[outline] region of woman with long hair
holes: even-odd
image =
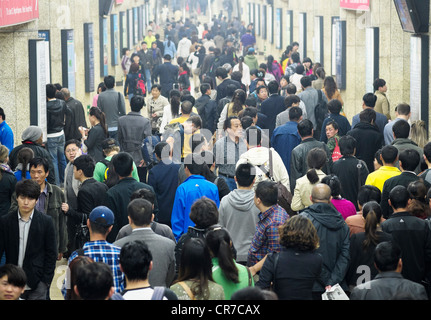
[[[83,145],[86,152],[97,162],[102,161],[105,157],[103,152],[102,143],[108,136],[108,132],[106,123],[105,114],[97,107],[91,107],[89,114],[89,119],[91,126],[92,126],[90,130],[80,127],[79,129],[82,135]]]
[[[304,209],[312,204],[310,199],[311,193],[313,186],[319,182],[326,174],[321,170],[327,161],[327,154],[323,149],[319,148],[314,148],[309,151],[307,158],[307,164],[309,169],[306,174],[302,178],[297,179],[292,200],[291,206],[293,211],[299,211]]]
[[[373,254],[376,247],[380,242],[392,240],[392,236],[382,231],[380,224],[382,219],[382,210],[379,204],[375,201],[371,201],[364,204],[362,210],[362,214],[365,220],[365,232],[356,233],[351,235],[350,242],[350,265],[346,277],[347,283],[351,289],[357,285],[358,279],[362,276],[364,271],[368,272],[370,279],[372,279],[378,274],[378,270],[374,267]],[[359,274],[357,270],[361,266],[362,270]],[[368,268],[365,271],[364,267]]]
[[[319,279],[322,268],[322,256],[314,251],[319,247],[319,238],[316,229],[309,219],[301,215],[295,215],[286,221],[279,229],[281,249],[279,253],[275,252],[268,254],[259,275],[259,281],[255,284],[262,289],[267,289],[271,288],[277,295],[279,300],[312,300],[312,289],[315,282]]]
[[[416,143],[420,148],[424,148],[424,147],[428,142],[428,135],[425,121],[421,120],[416,120],[412,122],[411,127],[411,133],[410,137],[412,141]]]
[[[340,192],[341,194],[341,183],[339,179],[336,175],[332,174],[326,176],[322,178],[321,182],[328,185],[331,190],[331,195],[332,197],[331,202],[339,213],[343,216],[344,220],[348,217],[356,215],[356,208],[354,204],[350,201],[341,197]]]
[[[203,239],[201,238],[190,238],[184,245],[181,256],[178,278],[170,288],[177,296],[179,300],[224,300],[225,298],[223,287],[213,281],[212,272],[212,265],[210,252]]]
[[[328,100],[329,101],[333,99],[336,99],[340,101],[343,106],[344,102],[341,96],[340,92],[337,87],[337,85],[333,77],[332,76],[328,76],[326,77],[325,77],[322,90],[323,92],[326,96]]]
[[[235,116],[239,116],[239,113],[245,109],[246,107],[245,102],[247,98],[247,95],[245,91],[241,89],[236,89],[232,97],[232,101],[231,102],[226,104],[223,109],[220,115],[217,127],[220,131],[223,130],[223,126],[226,120],[230,117]]]
[[[425,184],[422,180],[412,181],[408,186],[407,189],[410,195],[411,200],[407,208],[407,210],[413,215],[421,219],[426,219],[431,217],[431,211],[427,197],[427,188]]]
[[[174,89],[170,91],[169,96],[169,104],[164,107],[162,121],[160,127],[160,133],[164,133],[164,129],[166,125],[170,123],[171,120],[178,117],[180,113],[181,97],[181,92],[178,90]]]
[[[281,78],[283,74],[282,75],[280,64],[276,61],[275,61],[273,56],[272,55],[268,55],[267,60],[267,67],[266,71],[274,76],[276,81],[279,83]]]
[[[206,238],[206,242],[211,254],[213,267],[212,270],[212,274],[214,281],[222,286],[224,290],[226,300],[230,300],[232,294],[236,291],[249,286],[253,286],[254,284],[253,278],[247,267],[237,263],[235,261],[232,249],[232,240],[227,230],[220,227],[217,227],[207,233]]]
[[[18,153],[18,164],[15,170],[14,174],[18,182],[19,181],[27,179],[31,179],[29,172],[29,161],[34,157],[34,153],[32,149],[30,148],[22,148]]]

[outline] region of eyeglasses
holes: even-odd
[[[66,153],[73,153],[78,151],[80,149],[76,148],[71,148],[73,149],[68,149],[67,148]]]

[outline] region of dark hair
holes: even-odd
[[[40,195],[40,187],[36,181],[31,179],[26,179],[28,180],[22,180],[17,182],[15,188],[16,198],[21,197],[19,196],[27,197],[31,199],[38,199]]]
[[[401,208],[399,209],[405,208],[407,207],[410,196],[408,191],[406,187],[401,185],[396,185],[389,193],[389,199],[393,208],[396,209]]]
[[[375,201],[380,204],[381,198],[381,193],[380,189],[375,186],[371,185],[363,185],[359,188],[358,193],[357,200],[358,204],[362,206],[366,203],[370,201]]]
[[[261,144],[262,138],[262,130],[259,128],[253,125],[248,128],[247,128],[245,132],[246,136],[246,140],[249,146],[257,146]]]
[[[377,96],[372,93],[366,93],[363,97],[363,101],[365,105],[365,106],[369,107],[374,108],[377,100]]]
[[[158,143],[157,143],[155,147],[154,146],[154,151],[157,157],[163,160],[164,159],[169,157],[171,151],[171,147],[170,146],[167,142],[163,141]],[[167,153],[165,152],[168,151]],[[168,149],[165,149],[166,148]]]
[[[308,119],[304,119],[298,123],[298,132],[301,137],[305,137],[310,136],[313,134],[313,123]]]
[[[399,246],[395,243],[391,241],[386,241],[378,244],[374,251],[373,257],[376,268],[381,272],[391,271],[395,271],[397,269],[399,261],[401,257],[401,250]]]
[[[365,220],[365,238],[363,242],[363,248],[364,250],[368,249],[372,245],[377,245],[379,239],[377,232],[377,227],[381,220],[382,214],[382,210],[379,204],[375,201],[369,201],[363,205],[362,214]]]
[[[143,97],[139,95],[134,95],[131,100],[130,102],[131,110],[132,111],[136,112],[140,112],[144,105],[145,105],[145,101],[144,97]]]
[[[56,94],[57,90],[58,91],[55,85],[51,84],[46,84],[46,94],[47,98],[51,99],[55,98]]]
[[[303,114],[302,111],[303,110],[299,107],[290,107],[289,110],[289,117],[290,121],[299,121],[299,120]]]
[[[188,169],[192,175],[201,175],[202,173],[204,163],[201,155],[196,153],[196,154],[191,153],[186,156],[184,160],[184,167]]]
[[[82,170],[85,177],[89,177],[87,178],[93,177],[95,166],[95,162],[93,158],[89,155],[81,155],[74,160],[73,164],[76,168],[76,170]]]
[[[38,157],[33,157],[29,162],[29,167],[30,169],[34,167],[35,168],[39,167],[37,166],[42,166],[44,169],[45,173],[48,173],[49,171],[49,164],[47,159],[46,158]]]
[[[127,207],[127,211],[128,215],[133,222],[137,226],[147,226],[151,224],[153,212],[153,206],[151,202],[147,200],[140,198],[136,198],[138,199],[131,200]]]
[[[329,76],[325,77],[323,85],[326,93],[330,100],[333,97],[337,90],[337,86],[335,81],[333,77],[332,76]]]
[[[32,149],[27,147],[23,147],[25,148],[20,149],[17,156],[18,160],[18,163],[21,163],[22,167],[21,172],[22,179],[26,179],[27,166],[29,165],[30,160],[34,157],[34,153]],[[0,175],[1,177],[1,172]]]
[[[331,175],[326,175],[326,176],[322,178],[321,182],[329,186],[331,190],[331,196],[334,198],[338,198],[340,197],[341,187],[341,183],[338,177],[334,174],[329,174]]]
[[[143,199],[149,201],[153,206],[156,200],[156,194],[151,190],[147,188],[142,188],[137,190],[136,190],[132,193],[130,197],[130,201],[132,201],[136,199]]]
[[[319,247],[319,237],[317,233],[316,229],[313,224],[309,219],[304,216],[300,215],[295,215],[286,221],[279,229],[280,240],[280,244],[286,248],[293,248],[298,249],[302,251],[313,251]]]
[[[375,111],[372,109],[367,108],[360,112],[359,117],[360,122],[373,123],[375,123],[376,119],[376,111]]]
[[[94,261],[91,257],[83,255],[78,255],[69,263],[70,277],[70,289],[67,289],[66,292],[65,300],[80,300],[80,298],[75,292],[74,287],[76,283],[77,274],[76,276],[76,274],[78,269],[82,266],[87,264],[94,263]]]
[[[382,79],[378,79],[380,78],[376,79],[373,83],[374,91],[379,91],[377,90],[381,87],[384,87],[386,85],[386,81]]]
[[[81,141],[75,139],[71,139],[67,141],[66,140],[64,147],[64,151],[66,151],[66,149],[69,145],[74,144],[77,148],[81,148],[82,146]]]
[[[291,54],[291,58],[293,62],[294,63],[300,63],[300,54],[298,52],[294,52]]]
[[[325,151],[323,149],[319,148],[313,148],[308,152],[307,157],[307,164],[309,169],[306,174],[307,177],[310,183],[313,184],[317,183],[319,181],[319,177],[317,173],[316,169],[320,170],[326,163],[327,161],[327,155]]]
[[[431,162],[431,142],[427,143],[424,147],[424,154],[427,159],[427,160]]]
[[[395,138],[408,138],[410,134],[410,125],[406,120],[400,119],[396,121],[392,127],[392,131],[393,131]]]
[[[218,67],[215,72],[215,76],[216,78],[219,77],[223,79],[225,79],[228,75],[228,73],[226,69],[222,67]]]
[[[110,75],[109,75],[104,78],[104,83],[107,89],[111,89],[114,88],[115,84],[115,80],[114,76]]]
[[[243,110],[247,95],[245,91],[241,89],[236,89],[232,97],[232,113],[236,114]]]
[[[420,156],[419,152],[413,149],[407,149],[405,150],[400,152],[399,156],[399,160],[401,163],[402,169],[408,171],[415,171],[415,170],[418,166],[420,162]]]
[[[84,300],[105,300],[108,296],[111,289],[113,285],[113,276],[111,268],[107,264],[103,262],[96,262],[80,266],[77,270],[77,275],[76,284],[80,297]]]
[[[233,97],[233,96],[235,92],[238,88],[238,86],[234,84],[228,84],[226,88],[226,97]]]
[[[200,91],[202,95],[207,94],[205,93],[209,90],[211,90],[211,88],[210,84],[206,83],[202,83],[200,87]]]
[[[298,89],[295,84],[291,83],[289,83],[286,87],[286,92],[290,95],[297,94],[295,93],[299,90]]]
[[[301,101],[301,100],[298,95],[292,94],[294,95],[288,95],[284,100],[284,105],[286,108],[286,109],[290,107],[295,103],[300,103]]]
[[[382,158],[385,163],[392,164],[396,161],[398,154],[398,150],[395,146],[391,145],[387,145],[382,148],[381,151]]]
[[[193,282],[193,284],[190,289],[195,296],[198,296],[203,299],[208,299],[210,292],[208,288],[208,282],[213,280],[212,275],[212,264],[209,250],[202,238],[191,238],[185,242],[184,246],[181,253],[179,272],[177,282],[193,279],[198,280]]]
[[[246,116],[242,115],[240,119],[241,119],[241,125],[244,131],[245,130],[254,124],[253,118],[249,116]]]
[[[210,251],[213,256],[218,258],[219,266],[227,280],[235,283],[239,283],[239,274],[238,269],[234,260],[234,256],[232,250],[232,241],[230,236],[226,229],[221,228],[217,228],[208,232],[205,237],[206,243]]]
[[[357,142],[355,138],[354,137],[349,135],[341,136],[338,142],[340,150],[340,153],[344,156],[350,156],[354,154],[356,147]]]
[[[258,109],[255,107],[247,107],[243,110],[241,118],[247,116],[252,117],[250,118],[255,118],[258,114]]]
[[[305,88],[310,87],[312,84],[312,80],[310,76],[303,76],[300,80],[301,85]]]
[[[376,151],[374,155],[374,159],[376,160],[379,165],[383,166],[383,163],[381,159],[380,158],[381,154],[382,156],[382,149],[380,149]]]
[[[421,180],[411,181],[407,187],[410,197],[411,201],[409,205],[407,210],[415,216],[419,218],[424,219],[428,218],[431,214],[431,210],[427,201],[427,188],[423,180],[419,179]]]
[[[315,72],[318,77],[322,79],[325,79],[326,75],[326,73],[323,67],[320,67],[316,69],[316,72]]]
[[[6,116],[3,108],[0,107],[0,115],[4,121],[6,120]]]
[[[295,73],[298,74],[303,75],[305,71],[305,67],[301,64],[298,64],[295,69]]]
[[[25,271],[20,267],[16,265],[10,264],[5,264],[1,266],[0,267],[0,279],[7,275],[7,283],[20,288],[24,288],[26,285],[27,281],[27,277]]]
[[[405,103],[401,103],[396,106],[395,111],[400,115],[406,115],[410,114],[411,110],[411,106]]]
[[[327,122],[325,126],[325,128],[329,126],[331,126],[335,129],[333,130],[339,130],[339,126],[337,122],[335,120],[331,120]]]
[[[273,80],[269,82],[267,88],[268,86],[268,90],[269,94],[273,94],[278,93],[279,89],[279,83],[275,80]]]
[[[236,116],[231,116],[229,117],[225,120],[223,125],[223,129],[226,130],[229,128],[231,128],[232,124],[232,120],[236,119],[240,119]]]
[[[245,164],[240,164],[236,169],[235,175],[238,186],[243,187],[247,187],[251,186],[256,176],[256,171],[253,165],[249,163],[243,163]]]
[[[190,220],[194,222],[197,228],[205,229],[209,227],[218,223],[219,215],[217,206],[214,201],[206,197],[202,197],[194,202],[190,210],[190,215],[189,213]]]
[[[153,259],[152,254],[147,245],[144,241],[140,240],[134,240],[136,241],[131,241],[122,246],[120,253],[119,262],[122,268],[125,275],[129,281],[145,280],[148,278],[148,274],[150,270],[150,264]]]
[[[133,164],[134,162],[132,157],[129,153],[123,152],[121,152],[113,156],[111,160],[113,164],[115,172],[121,177],[128,177],[131,173],[133,169]]]
[[[177,117],[179,115],[181,100],[181,92],[178,90],[174,89],[169,92],[169,100],[171,108],[171,113],[173,118]]]
[[[269,207],[276,205],[278,202],[278,188],[276,183],[272,181],[268,180],[264,180],[260,182],[257,185],[255,192],[256,197],[259,198],[264,206]]]
[[[338,114],[340,113],[342,109],[342,105],[340,101],[337,99],[331,99],[327,104],[328,110],[333,114]]]
[[[189,144],[193,153],[197,153],[201,151],[202,147],[205,146],[206,142],[206,140],[205,136],[201,133],[195,133],[190,137]]]
[[[108,138],[108,132],[106,122],[105,114],[97,107],[91,107],[89,113],[90,116],[95,116],[100,122],[101,127],[102,127],[106,138]]]

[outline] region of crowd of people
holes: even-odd
[[[166,19],[161,27],[151,23],[139,48],[123,50],[124,91],[115,90],[115,77],[107,76],[99,86],[87,118],[81,103],[59,84],[47,84],[47,137],[39,126],[30,126],[22,133],[20,145],[14,146],[13,133],[7,124],[4,110],[0,113],[0,299],[48,300],[57,260],[67,259],[68,271],[61,290],[66,300],[238,300],[243,299],[320,300],[325,292],[338,284],[352,300],[430,299],[431,253],[431,147],[423,123],[411,121],[410,105],[403,103],[391,108],[386,95],[387,87],[383,78],[374,82],[375,92],[363,94],[362,111],[349,120],[343,111],[355,106],[345,105],[333,77],[327,76],[321,64],[300,56],[298,43],[290,44],[279,58],[269,55],[259,64],[253,26],[220,15],[205,25],[186,18],[184,22]],[[127,100],[131,111],[126,114]]]

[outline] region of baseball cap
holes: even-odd
[[[251,48],[248,49],[248,53],[254,53],[255,51],[255,49],[251,47]]]
[[[98,206],[91,211],[89,218],[90,222],[94,222],[101,225],[106,226],[110,226],[114,224],[114,215],[113,213],[108,207],[104,206]]]

